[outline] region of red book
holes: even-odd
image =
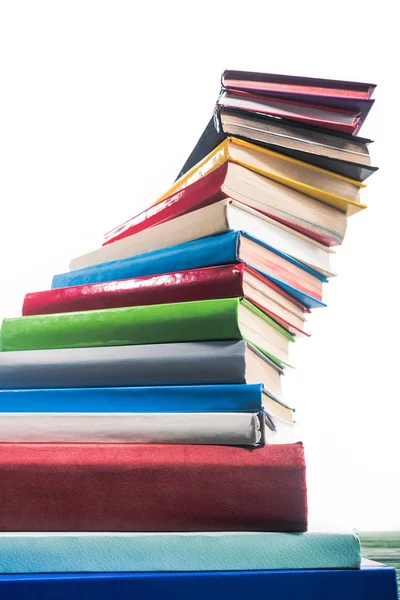
[[[301,193],[290,189],[279,183],[270,181],[267,177],[258,176],[258,181],[267,186],[263,193],[265,202],[260,207],[260,202],[249,196],[244,196],[237,178],[239,169],[244,177],[246,169],[242,166],[234,165],[230,157],[227,162],[174,193],[111,230],[104,235],[103,247],[107,245],[173,219],[229,198],[242,205],[247,206],[259,213],[327,246],[335,245],[341,243],[331,235],[329,231],[341,230],[341,225],[337,225],[336,218],[339,211]],[[304,209],[304,201],[313,203],[315,207],[313,224],[307,221],[297,219]],[[292,213],[293,205],[282,212],[284,205],[284,196],[288,192],[297,205],[296,214]],[[319,219],[318,214],[321,210],[325,212],[329,211],[331,218],[328,229],[324,230],[326,226]],[[282,193],[277,206],[273,196],[268,192],[269,186]],[[246,186],[247,193],[250,187]],[[344,230],[340,234],[344,236]]]
[[[307,508],[304,453],[302,444],[284,445],[268,445],[258,449],[223,446],[112,444],[0,444],[0,531],[260,531],[301,532],[307,529]]]
[[[183,302],[235,297],[245,297],[282,326],[293,335],[306,334],[301,327],[305,312],[309,312],[306,308],[276,285],[246,265],[240,263],[229,265],[210,267],[116,281],[61,288],[26,294],[22,310],[23,316],[85,311],[112,308]],[[258,283],[254,286],[255,277]]]

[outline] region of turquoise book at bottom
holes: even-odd
[[[102,572],[215,571],[336,568],[355,569],[360,566],[360,543],[356,533],[317,533],[309,532],[297,534],[244,532],[174,533],[0,533],[0,573]]]

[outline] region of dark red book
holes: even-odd
[[[61,288],[26,294],[22,310],[23,316],[85,311],[114,308],[195,301],[225,298],[244,297],[267,314],[293,335],[305,334],[304,329],[305,312],[309,312],[306,308],[276,285],[243,263],[195,269],[177,272],[116,281]],[[254,280],[258,282],[255,287]]]
[[[260,531],[301,532],[307,529],[307,508],[304,453],[302,444],[284,445],[270,445],[254,450],[225,446],[110,444],[16,444],[0,444],[0,531],[10,531]]]

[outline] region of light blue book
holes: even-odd
[[[310,569],[357,569],[360,565],[360,543],[357,535],[353,533],[269,533],[247,532],[177,533],[35,533],[0,533],[0,573],[110,572],[215,571]]]

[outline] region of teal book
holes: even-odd
[[[311,569],[357,569],[360,565],[360,543],[357,535],[353,533],[267,533],[249,532],[169,533],[0,533],[0,573],[110,572],[211,571]]]

